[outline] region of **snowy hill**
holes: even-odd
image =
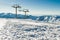
[[[0,40],[59,40],[60,38],[60,22],[56,23],[43,22],[35,20],[27,19],[6,19],[2,18],[1,20],[0,18]]]

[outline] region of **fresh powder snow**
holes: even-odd
[[[27,19],[8,19],[0,18],[0,40],[59,40],[60,38],[60,23],[59,22],[55,23],[43,22],[35,20]]]

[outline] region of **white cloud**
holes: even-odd
[[[34,15],[56,15],[60,15],[59,12],[60,14],[60,11],[56,10],[37,10],[29,12]]]

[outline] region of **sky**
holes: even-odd
[[[14,4],[18,4],[22,7],[17,10],[29,9],[28,10],[30,11],[26,14],[29,15],[37,15],[35,16],[44,15],[60,15],[60,0],[0,0],[0,13],[3,13],[1,12],[6,13],[15,13],[15,9],[12,7]],[[18,10],[18,14],[23,14],[25,13],[21,11],[20,13]]]

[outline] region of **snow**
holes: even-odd
[[[59,35],[60,31],[60,23],[56,22],[58,23],[54,23],[42,22],[36,20],[26,19],[0,19],[0,40],[59,40],[60,38],[60,33]]]

